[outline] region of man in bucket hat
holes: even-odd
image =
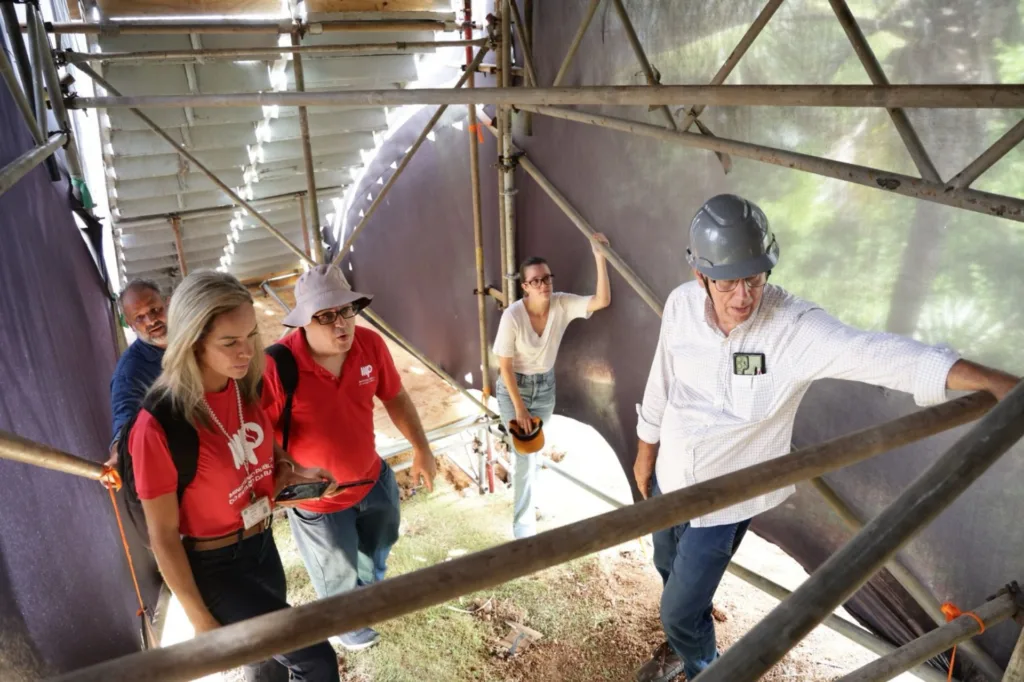
[[[416,409],[405,390],[384,340],[375,331],[355,325],[355,316],[371,302],[372,296],[352,291],[342,272],[333,265],[317,265],[300,277],[295,288],[296,305],[283,321],[286,326],[299,328],[269,350],[264,378],[263,401],[284,449],[302,466],[323,468],[335,481],[320,497],[296,503],[287,511],[293,535],[318,596],[323,599],[383,579],[387,555],[399,536],[399,494],[393,471],[375,452],[374,397],[379,398],[397,428],[412,444],[414,456],[411,472],[414,483],[432,490],[436,465]],[[379,634],[369,627],[338,636],[337,643],[354,652],[376,644]]]
[[[659,339],[643,399],[638,408],[638,452],[633,471],[639,491],[645,498],[691,486],[789,453],[796,410],[813,380],[828,378],[855,380],[912,394],[919,406],[945,401],[946,390],[987,391],[1002,400],[1019,378],[960,358],[956,352],[892,334],[863,331],[845,325],[811,302],[803,301],[766,281],[779,260],[779,246],[762,209],[744,198],[725,193],[709,199],[692,219],[687,257],[696,279],[674,289],[666,303]],[[639,682],[668,682],[683,672],[691,681],[718,658],[711,601],[730,561],[740,544],[752,518],[777,506],[795,491],[791,486],[654,533],[654,563],[664,582],[660,619],[667,639],[635,676]]]

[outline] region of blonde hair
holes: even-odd
[[[149,391],[161,397],[169,395],[176,410],[195,426],[210,426],[204,405],[204,391],[201,368],[196,353],[217,316],[233,311],[243,304],[253,302],[252,296],[243,284],[232,275],[213,271],[197,271],[188,275],[175,290],[168,311],[168,342],[162,361],[162,373]],[[258,331],[254,340],[256,352],[251,360],[247,374],[237,382],[243,401],[248,404],[257,404],[260,398],[259,391],[264,368],[264,348]]]

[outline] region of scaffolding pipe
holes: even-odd
[[[868,75],[873,84],[879,86],[888,86],[890,83],[866,38],[845,0],[829,0],[831,6]],[[932,183],[942,183],[941,178],[904,110],[900,108],[891,108],[888,112],[893,123],[922,178]]]
[[[597,552],[654,532],[857,462],[975,419],[995,402],[989,394],[975,393],[866,429],[617,510],[412,572],[350,592],[222,627],[173,646],[133,654],[61,675],[56,682],[134,682],[143,669],[148,682],[185,681],[310,645],[335,634],[396,617]]]
[[[530,85],[535,87],[539,83],[534,63],[531,46],[532,44],[530,29],[524,21],[516,0],[508,0],[514,23],[518,32],[525,65],[527,78]]]
[[[623,4],[622,0],[612,0],[614,7],[626,34],[627,39],[640,65],[649,86],[656,86],[660,84],[660,79],[656,74],[645,52],[633,25]],[[677,125],[667,105],[661,105],[660,109],[669,129],[677,131]]]
[[[14,68],[7,54],[6,50],[0,49],[0,72],[34,140],[36,145],[41,145],[45,143],[45,139],[33,111],[32,106],[20,84]]]
[[[304,246],[305,253],[312,259],[313,255],[310,242],[310,234],[306,211],[305,197],[297,194],[296,199],[300,216],[300,221],[303,234]]]
[[[1024,221],[1024,200],[970,189],[950,190],[943,184],[931,183],[922,179],[882,170],[724,138],[704,136],[680,131],[670,131],[662,127],[623,119],[554,107],[522,106],[524,110],[553,117],[646,136],[706,150],[723,152],[735,156],[820,175],[902,195],[1017,221]]]
[[[152,214],[120,219],[114,225],[119,228],[130,227],[160,226],[165,222],[171,214]],[[173,213],[184,219],[197,219],[217,216],[238,210],[236,206],[222,206],[220,207],[204,208],[179,211]],[[296,191],[252,200],[250,203],[255,206],[265,208],[286,204],[297,198],[301,200],[306,192]],[[344,191],[344,186],[331,186],[318,189],[320,196],[332,195]]]
[[[0,430],[0,459],[10,460],[98,481],[105,471],[103,465],[24,438],[16,434]]]
[[[540,467],[548,469],[558,474],[575,485],[614,508],[619,509],[626,507],[627,505],[571,474],[557,463],[547,457],[539,457],[538,462]]]
[[[1022,631],[1013,651],[1005,672],[1002,682],[1024,682],[1024,631]]]
[[[525,154],[519,154],[518,163],[534,180],[584,235],[592,245],[600,251],[604,257],[659,317],[663,314],[664,305],[654,293],[612,248],[594,239],[596,231],[532,162]],[[498,135],[491,125],[486,125],[487,130],[493,135]]]
[[[69,50],[63,51],[62,56],[67,63],[143,63],[153,61],[167,62],[180,60],[202,62],[227,60],[264,59],[273,60],[284,54],[311,56],[329,55],[354,56],[384,56],[408,53],[412,51],[465,46],[481,46],[487,43],[486,37],[480,39],[349,44],[345,45],[293,45],[258,47],[215,48],[121,52],[104,52],[86,53]]]
[[[363,107],[376,106],[485,104],[500,106],[600,105],[633,106],[692,103],[719,106],[755,106],[818,107],[1023,109],[1024,105],[1024,84],[994,84],[976,85],[930,84],[877,86],[871,85],[716,85],[596,86],[546,88],[479,88],[472,91],[443,88],[365,90],[332,90],[302,93],[290,92],[257,92],[226,94],[140,95],[131,96],[81,97],[69,102],[69,108],[82,109],[218,107],[301,106]]]
[[[430,119],[416,140],[403,157],[395,170],[375,198],[347,239],[332,260],[332,265],[337,265],[351,249],[357,237],[368,224],[370,219],[411,161],[413,157],[441,117],[447,109],[447,104],[439,107]],[[465,71],[455,85],[454,89],[460,89],[473,73],[475,69],[467,67]],[[480,48],[470,66],[478,65],[487,53],[489,47],[485,46]]]
[[[304,168],[307,188],[306,195],[309,204],[308,223],[303,223],[312,226],[312,238],[311,242],[312,250],[310,256],[315,263],[320,263],[324,261],[318,201],[317,197],[313,155],[311,144],[307,107],[299,106],[298,111],[301,144],[303,152]],[[296,92],[305,92],[305,84],[303,63],[301,54],[295,53],[292,60]],[[295,31],[291,35],[291,42],[294,47],[299,47],[301,40],[299,32]],[[307,244],[306,252],[309,252],[309,244]]]
[[[504,260],[503,264],[506,300],[509,306],[517,300],[519,293],[517,274],[516,243],[516,206],[515,163],[513,150],[512,127],[513,109],[509,106],[501,106],[498,110],[498,123],[501,134],[498,138],[498,191],[503,200],[499,203],[503,219],[501,226],[504,245]],[[501,90],[512,93],[512,64],[511,11],[510,0],[503,0],[500,19],[501,41]]]
[[[0,195],[5,193],[34,168],[49,159],[58,149],[66,144],[68,137],[64,132],[53,134],[45,145],[33,148],[27,151],[0,170]]]
[[[1024,118],[1002,136],[964,169],[950,180],[947,184],[955,189],[964,189],[968,187],[980,176],[1024,140]]]
[[[371,309],[367,308],[360,313],[373,325],[411,354],[443,380],[461,393],[491,418],[498,418],[498,415],[473,395],[441,367],[429,359],[375,313]]]
[[[590,0],[589,5],[558,71],[551,86],[556,88],[561,85],[591,23],[600,4],[601,0]]]
[[[831,612],[821,624],[881,657],[888,656],[896,652],[897,648],[863,628]],[[782,586],[733,561],[727,567],[727,571],[745,582],[782,602],[791,595],[790,591]],[[919,664],[908,668],[913,674],[927,682],[948,682],[946,674],[941,673],[931,666]]]
[[[30,112],[35,109],[31,61],[22,37],[15,8],[13,2],[0,2],[0,9],[10,45],[12,49],[25,96],[28,102]],[[39,127],[43,127],[44,123],[37,120]],[[43,142],[41,134],[39,144]]]
[[[33,91],[33,101],[35,108],[35,116],[44,135],[48,134],[49,123],[44,88],[44,60],[43,53],[44,49],[42,44],[46,37],[39,29],[39,20],[37,14],[30,9],[26,14],[27,22],[27,34],[32,61],[32,78],[26,83],[26,87],[31,87]]]
[[[81,189],[80,185],[84,184],[84,175],[77,145],[75,139],[70,117],[64,103],[64,99],[60,79],[47,35],[42,29],[43,23],[42,16],[38,7],[30,4],[26,6],[27,10],[37,15],[37,35],[40,41],[40,53],[41,61],[40,66],[45,83],[51,108],[58,125],[68,136],[68,142],[65,147],[65,160],[73,189],[80,193]]]
[[[177,142],[151,119],[134,107],[131,111],[154,132],[165,140],[181,155],[202,172],[234,202],[243,208],[291,251],[311,265],[317,265],[289,240],[249,203],[221,180],[197,158],[183,146]],[[116,95],[120,94],[114,87],[87,64],[79,64],[75,66],[108,92]]]
[[[970,615],[964,614],[902,646],[893,653],[876,660],[840,678],[837,682],[878,682],[889,680],[938,655],[980,633],[982,626]],[[1005,592],[971,610],[984,622],[986,630],[1012,617],[1017,608],[1013,596]]]
[[[61,34],[99,35],[106,37],[114,37],[124,35],[176,35],[199,34],[271,34],[286,35],[296,29],[291,20],[277,21],[204,21],[199,22],[119,20],[98,23],[84,22],[67,22],[47,24],[46,29],[48,33]],[[315,34],[333,32],[445,31],[452,28],[448,21],[427,19],[411,19],[407,20],[335,20],[304,23],[299,27],[304,33]]]
[[[770,0],[744,34],[723,65],[712,79],[709,85],[719,85],[723,84],[755,40],[761,33],[784,0]],[[682,131],[688,131],[693,124],[705,109],[705,105],[699,104],[690,108],[686,116],[679,126]]]
[[[885,564],[885,568],[907,592],[922,610],[938,625],[942,625],[946,620],[939,603],[928,589],[894,556]],[[855,533],[862,531],[864,523],[856,514],[835,492],[823,478],[814,478],[809,482],[825,500],[844,523]],[[988,680],[998,681],[1002,674],[1002,670],[991,657],[972,641],[968,640],[960,647],[972,662]]]
[[[873,519],[858,534],[820,566],[799,588],[701,674],[707,677],[701,682],[735,682],[759,679],[828,614],[847,600],[907,542],[952,503],[1024,435],[1024,384],[1022,380],[987,415],[922,474],[891,504]]]
[[[176,215],[171,216],[170,223],[174,236],[176,252],[178,261],[180,274],[182,278],[186,277],[188,273],[182,234],[180,217]]]
[[[483,230],[482,207],[479,167],[479,123],[475,106],[469,106],[467,110],[470,166],[470,183],[473,226],[476,279],[475,293],[477,302],[479,340],[481,357],[481,382],[483,401],[486,404],[490,395],[490,360],[487,327],[485,268],[483,245]],[[475,88],[475,75],[473,65],[471,48],[467,46],[466,51],[467,70],[468,75],[467,87],[471,89]],[[472,35],[471,22],[471,14],[472,0],[464,0],[465,22],[465,35],[468,39]]]

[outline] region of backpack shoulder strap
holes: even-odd
[[[294,395],[298,381],[298,365],[293,353],[286,345],[276,343],[266,348],[266,353],[274,359],[279,378],[285,393],[285,404],[280,420],[282,436],[282,448],[287,449],[289,439],[292,407]]]
[[[171,397],[165,394],[158,396],[147,396],[143,406],[149,411],[160,424],[164,431],[171,456],[178,473],[178,485],[177,494],[180,503],[185,490],[196,477],[199,454],[199,438],[197,429],[174,408]]]

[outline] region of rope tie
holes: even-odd
[[[478,122],[473,124],[469,124],[468,131],[471,135],[475,133],[478,139],[478,144],[484,144],[484,138],[481,126]]]
[[[985,623],[978,615],[971,611],[965,612],[961,611],[956,605],[950,602],[942,603],[941,610],[946,618],[947,623],[952,621],[961,616],[968,616],[974,619],[978,624],[980,628],[979,634],[985,633]],[[947,678],[947,682],[951,682],[954,669],[957,646],[954,645],[952,651]]]
[[[99,480],[108,489],[129,569],[139,605],[136,616],[142,616],[147,612],[139,585],[130,551],[120,511],[116,503],[115,492],[120,490],[122,486],[122,481],[117,471],[111,467],[106,466]]]

